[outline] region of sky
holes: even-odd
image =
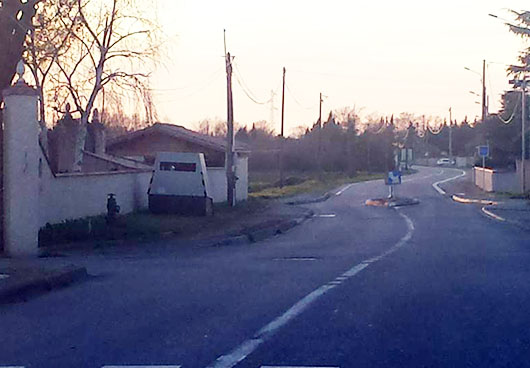
[[[403,112],[447,118],[451,107],[454,120],[472,119],[481,115],[480,99],[469,92],[481,94],[482,60],[487,62],[486,86],[488,91],[490,113],[500,109],[500,95],[509,87],[506,66],[513,63],[524,46],[522,39],[509,32],[503,21],[487,15],[492,13],[504,18],[513,19],[507,9],[530,10],[528,1],[517,0],[500,2],[492,0],[428,1],[423,0],[381,1],[332,0],[323,1],[275,0],[264,1],[246,0],[204,1],[158,0],[158,18],[167,38],[166,50],[152,80],[159,120],[194,128],[204,119],[226,120],[226,77],[224,55],[223,29],[226,29],[227,50],[234,56],[233,92],[235,121],[242,126],[265,119],[278,133],[280,127],[282,67],[286,67],[285,126],[287,134],[295,133],[299,128],[311,126],[319,117],[319,92],[325,96],[321,113],[325,119],[331,110],[353,107],[364,117],[374,114],[389,116]]]

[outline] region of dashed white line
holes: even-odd
[[[407,224],[407,233],[392,247],[379,256],[362,262],[354,266],[330,282],[326,283],[304,297],[292,306],[285,312],[262,328],[250,339],[245,341],[228,354],[221,356],[206,368],[232,368],[253,352],[262,344],[270,338],[281,328],[293,319],[301,314],[320,298],[329,291],[337,287],[374,263],[393,253],[408,242],[411,238],[414,230],[414,225],[411,219],[399,211],[399,215],[404,218]]]

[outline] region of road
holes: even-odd
[[[365,199],[386,196],[387,190],[381,181],[353,184],[325,202],[310,205],[316,216],[285,234],[251,245],[216,247],[158,247],[155,243],[142,250],[94,255],[70,255],[72,262],[86,265],[92,277],[86,282],[21,303],[0,306],[0,366],[49,367],[95,367],[128,365],[215,368],[238,367],[517,367],[530,366],[530,240],[528,233],[484,217],[476,207],[453,202],[433,189],[432,183],[456,176],[461,172],[453,169],[422,168],[417,174],[407,177],[399,190],[400,195],[417,197],[420,205],[394,209],[364,206]]]

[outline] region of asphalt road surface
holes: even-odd
[[[484,217],[477,207],[453,202],[433,189],[432,183],[459,175],[461,171],[447,168],[422,168],[419,173],[405,178],[397,194],[419,198],[419,205],[396,209],[364,206],[365,199],[385,196],[388,192],[382,181],[355,184],[344,188],[326,202],[309,205],[317,215],[287,233],[255,244],[212,248],[150,246],[142,249],[95,255],[71,255],[69,261],[86,265],[92,277],[88,281],[20,303],[0,306],[0,366],[43,367],[163,366],[204,367],[517,367],[530,366],[530,234]]]

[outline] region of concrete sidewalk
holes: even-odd
[[[458,179],[440,184],[439,186],[446,191],[448,195],[454,200],[458,202],[477,205],[481,207],[481,210],[485,215],[498,221],[509,223],[526,230],[530,230],[530,202],[528,199],[512,197],[505,193],[485,192],[475,185],[471,180],[471,175],[469,171],[466,171],[466,176]]]
[[[33,259],[22,259],[0,258],[0,305],[11,302],[24,301],[33,296],[59,288],[67,286],[75,282],[85,279],[88,275],[85,267],[76,266],[69,263],[65,260],[58,259],[50,260],[41,258]]]

